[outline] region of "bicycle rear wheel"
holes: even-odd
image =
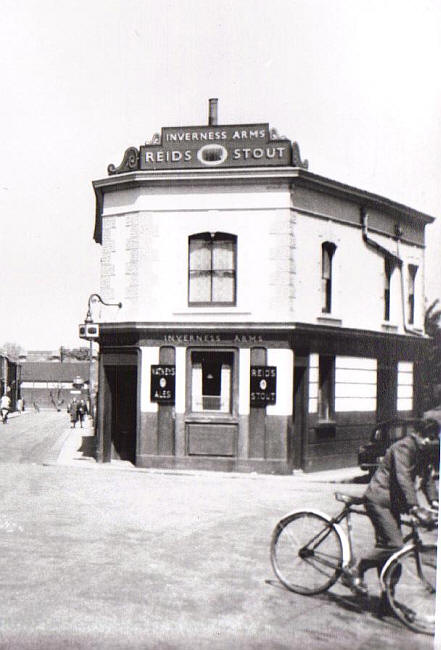
[[[437,551],[436,545],[423,545],[406,550],[392,562],[385,573],[384,582],[389,603],[396,616],[408,627],[414,631],[434,636],[435,629]]]
[[[340,576],[343,557],[343,549],[340,537],[335,528],[323,517],[315,513],[304,511],[291,514],[279,521],[273,532],[271,543],[271,561],[274,572],[282,584],[290,590],[299,594],[310,595],[321,593],[334,584]]]

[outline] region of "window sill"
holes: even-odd
[[[326,420],[320,420],[320,418],[314,426],[314,428],[319,429],[321,429],[331,427],[335,427],[336,425],[336,421],[332,419]]]
[[[317,317],[317,321],[322,324],[326,324],[336,326],[342,326],[342,319],[331,315],[332,314],[324,314],[322,315]]]
[[[234,415],[230,414],[225,414],[213,413],[213,415],[203,414],[199,415],[194,413],[191,413],[187,415],[186,414],[185,419],[186,423],[203,423],[212,424],[217,422],[221,423],[226,421],[234,423],[238,423],[238,417]]]
[[[203,315],[217,315],[221,314],[224,315],[247,316],[251,315],[251,311],[239,311],[232,307],[228,307],[222,306],[216,307],[212,306],[210,307],[204,306],[199,307],[190,307],[185,310],[173,312],[173,316],[180,316]]]
[[[319,420],[314,427],[318,441],[326,441],[330,439],[335,439],[336,435],[337,423],[333,420]]]
[[[399,328],[398,329],[398,325],[391,323],[387,322],[383,322],[381,326],[384,331],[395,332],[397,332]]]

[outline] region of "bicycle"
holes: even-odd
[[[351,514],[367,516],[366,512],[356,507],[364,504],[366,499],[335,492],[336,500],[345,503],[343,508],[334,518],[316,509],[294,511],[286,515],[277,523],[271,538],[271,564],[278,579],[289,590],[304,595],[315,595],[328,590],[342,575],[345,567],[351,566],[353,562],[352,528]],[[381,569],[380,586],[392,611],[401,622],[414,631],[434,636],[435,628],[436,566],[437,544],[426,544],[421,538],[418,531],[420,523],[416,517],[410,516],[403,524],[411,528],[411,532],[404,538],[404,546],[390,557]],[[435,517],[431,529],[438,525]],[[341,523],[346,520],[346,533]]]

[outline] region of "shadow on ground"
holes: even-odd
[[[96,440],[95,436],[82,436],[82,440],[81,445],[78,450],[82,455],[82,457],[87,458],[91,458],[96,459]]]

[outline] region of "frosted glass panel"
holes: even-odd
[[[215,241],[213,248],[213,270],[232,270],[234,267],[234,255],[233,242],[229,241]]]
[[[210,242],[206,241],[202,239],[195,239],[190,241],[190,270],[209,270],[211,267],[211,257]]]
[[[209,273],[197,272],[190,272],[189,285],[189,302],[211,302],[211,277]]]
[[[213,276],[213,302],[226,302],[231,303],[234,299],[234,279],[231,273],[218,273]]]

